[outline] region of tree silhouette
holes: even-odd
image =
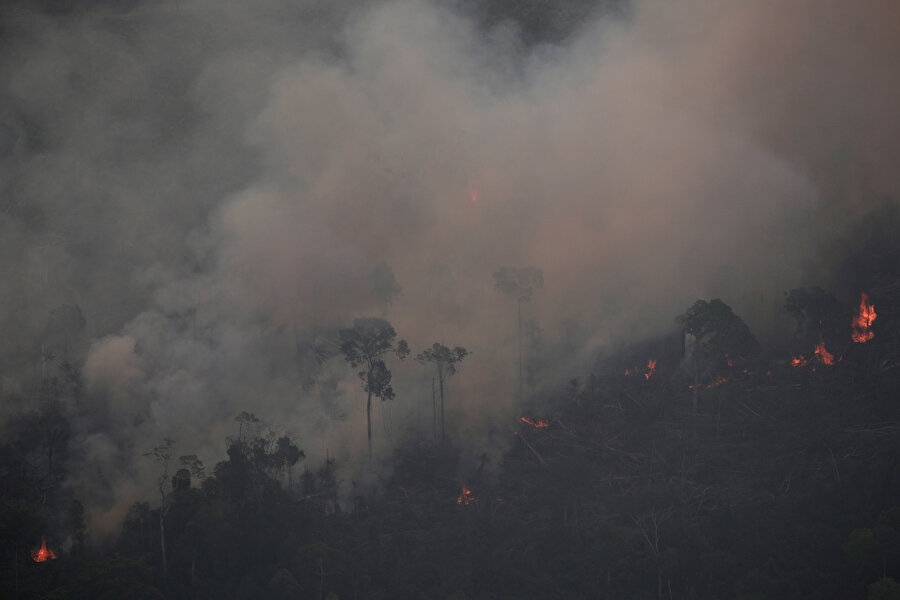
[[[425,350],[416,356],[416,361],[422,364],[433,364],[435,367],[439,383],[441,406],[441,441],[445,441],[444,410],[444,379],[457,373],[457,364],[463,360],[469,353],[465,348],[457,346],[452,350],[445,345],[435,342],[431,348]]]
[[[725,367],[730,359],[751,358],[760,352],[758,342],[742,319],[733,312],[731,308],[720,299],[714,299],[710,301],[698,300],[675,320],[682,325],[684,333],[692,336],[694,342],[690,348],[690,363],[693,376],[693,414],[695,434],[698,405],[699,381],[701,372],[711,374]]]
[[[519,399],[521,402],[523,395],[523,360],[522,337],[522,303],[530,301],[535,290],[543,287],[543,273],[538,267],[529,266],[524,268],[504,267],[493,275],[497,289],[503,293],[511,296],[517,300],[517,332],[518,358],[518,378]]]
[[[380,318],[355,318],[353,328],[342,329],[339,333],[340,350],[349,364],[355,368],[362,367],[358,374],[362,382],[362,387],[367,393],[367,432],[369,455],[371,459],[372,451],[371,402],[373,395],[384,401],[394,399],[394,394],[391,384],[392,376],[383,359],[387,353],[393,353],[402,361],[409,353],[409,348],[405,339],[395,343],[396,332],[387,320]]]

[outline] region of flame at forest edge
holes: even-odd
[[[648,381],[655,372],[657,364],[657,361],[653,359],[649,359],[645,370],[643,375]],[[625,369],[625,375],[627,376],[638,373],[639,369],[637,367],[633,369]]]
[[[717,378],[708,384],[698,384],[698,389],[711,389],[719,386],[728,381],[728,379],[722,376],[718,376]],[[688,385],[689,389],[694,389],[694,384]]]
[[[820,339],[820,343],[815,347],[814,354],[819,357],[822,363],[828,365],[835,365],[835,359],[833,354],[827,351],[824,344],[824,340]]]
[[[55,559],[57,558],[54,552],[47,547],[45,538],[42,535],[42,541],[40,549],[36,551],[32,551],[31,556],[35,562],[44,562],[48,560]]]
[[[852,338],[854,342],[860,343],[864,343],[874,338],[874,332],[870,331],[869,328],[877,317],[875,310],[873,305],[869,303],[867,293],[861,292],[860,306],[858,314],[854,318],[852,324]]]
[[[549,427],[549,423],[546,422],[541,419],[535,421],[527,417],[521,417],[520,419],[521,421],[531,425],[536,428],[542,428]]]
[[[834,365],[841,360],[840,358],[836,360],[833,354],[826,349],[823,339],[820,336],[820,340],[814,350],[814,357],[817,357],[819,362],[826,365]],[[794,368],[808,366],[813,359],[813,358],[808,359],[802,355],[797,357],[793,357],[791,363]],[[812,365],[814,371],[816,366]]]
[[[467,505],[475,500],[470,489],[463,485],[461,493],[457,499],[457,504],[463,504]]]

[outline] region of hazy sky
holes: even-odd
[[[637,1],[616,15],[581,23],[559,44],[523,45],[512,22],[487,27],[447,2],[174,1],[95,4],[75,9],[22,3],[2,9],[0,67],[0,307],[0,373],[6,413],[28,404],[40,376],[41,346],[82,366],[88,405],[79,409],[72,452],[83,466],[73,484],[89,502],[96,531],[112,530],[133,500],[147,498],[154,465],[140,456],[164,436],[178,439],[177,453],[199,453],[209,466],[220,460],[237,411],[246,410],[295,437],[315,469],[329,449],[348,484],[365,465],[365,398],[353,371],[337,356],[317,372],[310,351],[359,316],[386,316],[417,353],[437,340],[473,351],[448,389],[448,427],[474,453],[498,448],[497,435],[515,415],[515,303],[495,290],[491,274],[504,265],[541,267],[546,282],[525,311],[539,323],[548,354],[545,384],[584,372],[597,350],[665,330],[694,298],[720,296],[758,325],[786,288],[823,281],[816,243],[884,197],[899,198],[900,6],[892,0]],[[375,420],[377,449],[383,455],[412,431],[430,431],[430,373],[410,360],[394,369],[397,401]],[[379,299],[371,275],[379,265],[389,265],[403,291],[388,307]],[[79,306],[87,326],[60,338],[59,306]]]

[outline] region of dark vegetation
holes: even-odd
[[[47,372],[33,411],[14,419],[0,453],[0,595],[10,598],[808,598],[900,598],[900,344],[900,279],[893,270],[900,257],[900,241],[878,236],[861,244],[870,272],[851,289],[868,289],[878,314],[868,343],[849,342],[850,320],[858,307],[858,294],[838,296],[818,287],[787,292],[786,307],[796,317],[795,354],[812,358],[803,366],[792,365],[791,356],[768,356],[741,319],[721,300],[699,301],[675,319],[686,333],[650,339],[599,361],[593,370],[525,403],[522,418],[492,433],[510,441],[501,465],[468,460],[449,434],[408,442],[395,449],[390,477],[378,491],[353,486],[350,498],[339,498],[334,463],[307,464],[299,439],[260,436],[257,416],[239,413],[226,456],[207,474],[196,456],[178,456],[177,443],[167,439],[146,454],[159,465],[159,495],[133,504],[114,543],[93,544],[87,539],[84,508],[65,486],[70,422],[84,401],[78,370],[66,362]],[[341,335],[345,359],[360,366],[363,389],[385,402],[391,375],[381,358],[387,352],[409,353],[385,320],[359,320]],[[453,373],[467,351],[437,344],[418,355],[424,366]],[[30,558],[44,534],[58,558],[39,563]],[[832,366],[813,351],[820,341],[836,357]]]

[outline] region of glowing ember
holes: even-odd
[[[470,489],[463,485],[462,488],[462,492],[457,499],[457,504],[463,504],[467,505],[474,501],[475,499]]]
[[[825,348],[824,342],[820,337],[820,343],[815,347],[814,353],[819,359],[823,364],[830,365],[835,365],[835,359],[833,355]]]
[[[657,361],[650,358],[647,365],[647,369],[644,375],[645,379],[649,380],[654,373],[656,369]]]
[[[808,363],[808,359],[801,355],[801,356],[792,358],[791,365],[794,367],[805,367]]]
[[[654,373],[657,365],[657,361],[653,359],[650,359],[642,373],[645,379],[649,380]],[[625,375],[627,376],[640,374],[642,370],[638,367],[631,369],[625,369]]]
[[[697,389],[711,389],[717,387],[722,384],[728,381],[726,377],[718,376],[715,380],[708,384],[699,384]],[[689,385],[689,389],[693,389],[695,385],[691,384],[693,385]]]
[[[535,421],[527,417],[521,417],[520,419],[521,421],[531,425],[536,428],[542,428],[549,427],[549,423],[546,422],[541,419]]]
[[[57,558],[53,551],[47,548],[46,541],[42,535],[42,543],[40,549],[31,553],[32,557],[35,562],[43,562]]]
[[[861,297],[859,310],[858,314],[854,317],[852,324],[852,338],[854,342],[863,343],[873,339],[875,333],[869,330],[869,328],[877,317],[875,310],[873,305],[869,303],[867,294],[861,291]]]

